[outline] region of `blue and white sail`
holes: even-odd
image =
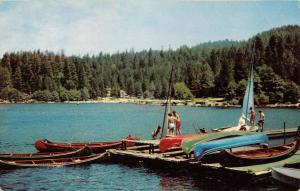
[[[248,122],[248,124],[247,125],[247,121],[250,122],[250,109],[251,107],[254,112],[254,81],[253,68],[253,64],[251,64],[249,68],[248,81],[245,93],[244,95],[242,108],[241,115],[238,122],[236,126],[222,128],[220,129],[215,129],[215,131],[238,131],[242,130],[253,131],[257,130],[257,126],[251,127]]]
[[[253,65],[251,64],[248,77],[248,82],[245,93],[243,100],[242,113],[241,117],[245,117],[249,122],[250,116],[250,109],[251,107],[254,111],[254,86],[253,79],[254,81],[253,72]]]

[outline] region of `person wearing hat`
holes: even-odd
[[[265,120],[265,115],[260,109],[259,111],[259,116],[260,118],[258,124],[261,131],[262,132],[263,132]]]

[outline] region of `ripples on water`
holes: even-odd
[[[35,152],[33,144],[35,140],[46,138],[50,140],[61,142],[89,142],[105,140],[114,140],[122,138],[129,134],[133,134],[143,138],[150,138],[150,134],[154,128],[162,122],[163,108],[159,106],[152,106],[121,104],[31,104],[17,104],[15,105],[0,105],[0,152]],[[110,163],[108,164],[93,164],[80,166],[57,168],[34,168],[10,170],[0,170],[0,187],[4,190],[124,190],[241,190],[278,190],[271,177],[240,183],[240,180],[229,177],[216,176],[209,173],[199,174],[168,172],[139,167],[135,167]],[[203,127],[210,129],[233,123],[240,114],[240,109],[193,108],[189,107],[175,107],[182,119],[184,133],[194,133],[194,127]],[[284,120],[288,120],[288,127],[300,125],[300,110],[286,109],[263,109],[267,117],[266,128],[281,128]]]
[[[161,172],[147,169],[140,167],[131,167],[115,164],[91,164],[82,166],[74,167],[21,169],[6,171],[1,171],[0,176],[0,185],[3,190],[48,190],[52,191],[67,190],[179,190],[204,190],[202,191],[216,190],[277,190],[277,187],[272,182],[271,178],[265,178],[244,184],[238,184],[238,180],[226,180],[232,182],[225,182],[224,180],[214,177],[213,179],[209,174],[203,175],[193,175]]]

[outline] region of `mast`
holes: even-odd
[[[164,116],[163,120],[163,124],[161,133],[160,140],[164,135],[164,131],[165,127],[166,119],[168,112],[168,108],[169,104],[172,104],[168,102],[170,102],[171,92],[172,82],[173,70],[173,66],[172,64],[171,71],[169,79],[169,84],[167,98],[165,106]]]

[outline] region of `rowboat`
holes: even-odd
[[[24,160],[20,160],[10,161],[0,160],[0,166],[3,168],[13,168],[32,167],[54,167],[69,166],[73,165],[84,164],[94,162],[101,159],[105,157],[106,153],[98,153],[100,154],[95,154],[87,156],[73,157],[64,158],[50,159],[44,159]]]
[[[84,147],[83,148],[72,151],[66,152],[47,152],[29,153],[0,153],[0,160],[25,160],[44,159],[65,158],[68,157],[79,156],[91,154],[90,148]]]
[[[296,188],[300,188],[300,169],[290,168],[284,167],[280,167],[278,168],[272,168],[272,177],[278,181],[283,183],[287,184]]]
[[[90,148],[93,153],[98,153],[106,151],[108,149],[114,149],[119,148],[122,146],[122,142],[120,141],[106,142],[83,143],[59,143],[50,141],[46,139],[42,140],[37,140],[35,143],[35,148],[41,152],[49,152],[66,151],[70,151],[80,149],[84,147],[86,147]],[[133,142],[126,142],[126,146],[128,147],[133,146]],[[129,136],[124,140],[131,140],[136,139],[131,136]]]
[[[204,135],[204,133],[198,133],[196,134],[189,134],[177,136],[171,137],[166,137],[160,140],[159,147],[161,153],[163,153],[169,150],[176,148],[180,148],[181,146],[181,144],[184,139],[193,137],[198,136]]]
[[[226,150],[224,151],[224,155],[222,163],[223,166],[240,166],[249,165],[262,164],[282,160],[291,156],[298,150],[299,146],[299,139],[287,144],[271,148],[260,148],[251,150],[241,151],[234,151]]]
[[[255,133],[247,131],[235,131],[233,132],[216,132],[204,134],[199,134],[199,136],[197,136],[189,138],[185,138],[182,142],[181,146],[184,153],[189,154],[194,150],[194,147],[196,143],[206,142],[209,141],[226,138],[238,136],[249,135],[255,134]]]
[[[260,134],[251,135],[228,138],[219,140],[209,141],[210,142],[197,143],[194,148],[194,155],[197,160],[201,160],[202,157],[208,154],[218,151],[222,151],[226,149],[239,147],[257,144],[264,143],[268,143],[268,136],[265,134],[260,133]]]

